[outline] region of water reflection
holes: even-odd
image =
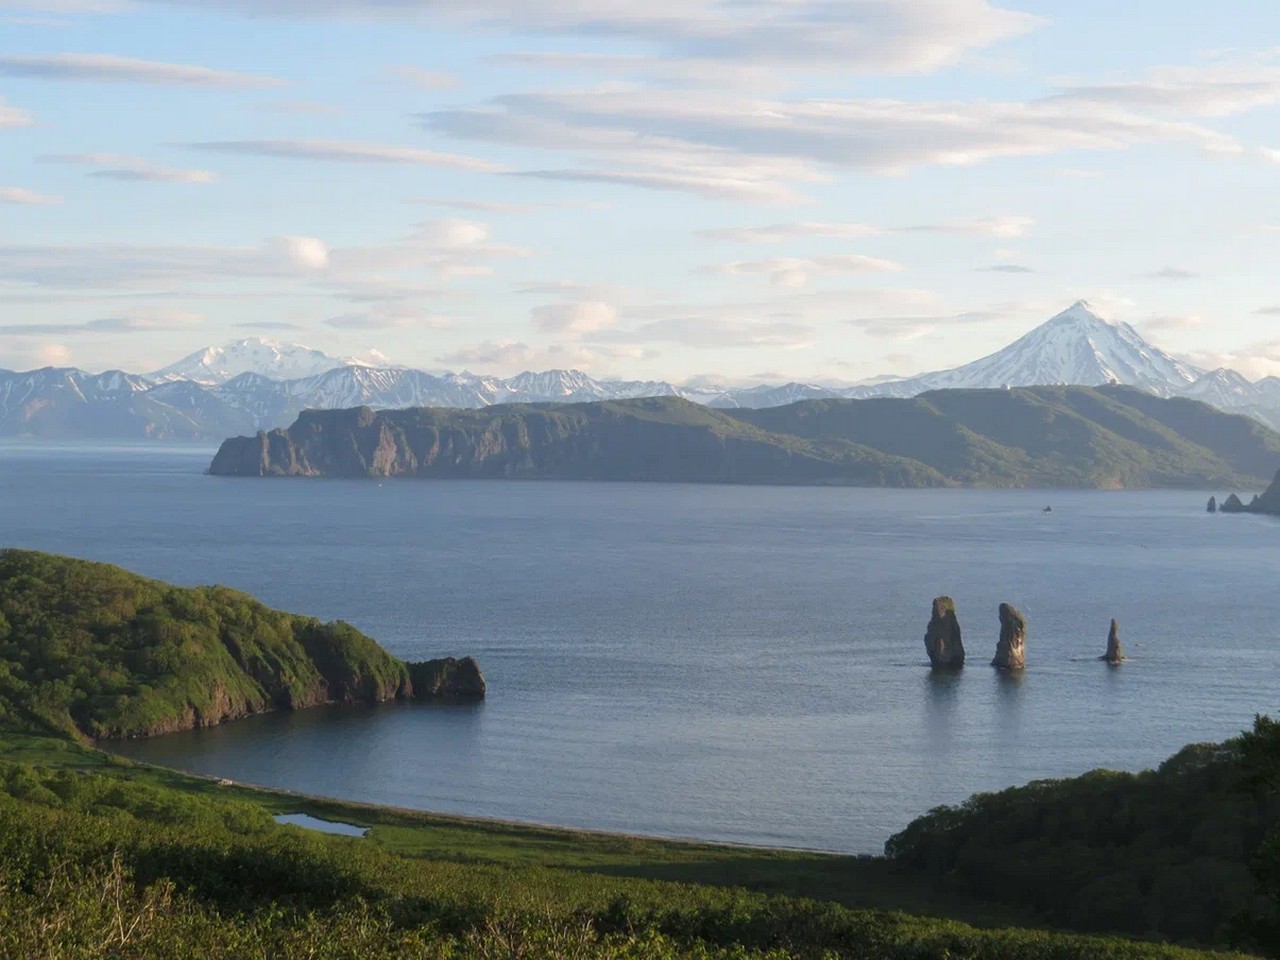
[[[958,695],[962,678],[962,671],[944,671],[930,670],[925,676],[925,727],[929,752],[934,757],[950,754],[955,746],[955,732]]]

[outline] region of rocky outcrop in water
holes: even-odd
[[[1019,670],[1025,668],[1025,649],[1026,621],[1022,614],[1010,604],[1002,603],[999,608],[999,617],[1001,628],[996,654],[991,664],[1001,670]]]
[[[1125,658],[1119,636],[1118,620],[1112,618],[1105,654],[1099,659],[1113,665],[1123,662]]]
[[[956,615],[954,601],[949,596],[941,596],[933,599],[931,616],[924,639],[925,647],[934,670],[957,670],[963,667],[965,658],[960,626]]]
[[[1220,512],[1227,513],[1256,513],[1280,516],[1280,471],[1278,471],[1270,486],[1261,495],[1255,495],[1250,503],[1246,504],[1235,494],[1231,494],[1219,507]]]
[[[451,700],[484,698],[486,691],[486,682],[475,659],[469,656],[459,659],[450,657],[426,662],[412,662],[407,664],[412,697],[416,699],[442,699]]]
[[[1207,512],[1212,514],[1218,512],[1218,504],[1215,496],[1211,496],[1208,501],[1207,508]]]

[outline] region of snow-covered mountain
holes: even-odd
[[[846,391],[849,396],[910,396],[931,390],[946,389],[1068,384],[1093,386],[1113,382],[1136,386],[1161,396],[1180,394],[1201,378],[1204,372],[1168,354],[1144,340],[1130,325],[1106,320],[1082,299],[998,352],[956,368]]]
[[[354,358],[338,358],[296,343],[277,342],[254,337],[238,340],[221,347],[210,347],[191,354],[175,363],[146,375],[148,379],[157,382],[187,380],[206,385],[222,384],[244,373],[252,373],[278,380],[289,380],[316,375],[340,366],[349,365],[363,366],[372,365]]]
[[[382,409],[422,406],[477,408],[499,403],[577,402],[675,395],[710,406],[760,408],[831,397],[911,397],[930,390],[1064,384],[1095,385],[1112,382],[1136,386],[1162,396],[1183,396],[1249,416],[1280,430],[1280,378],[1271,377],[1254,383],[1232,370],[1201,371],[1146,342],[1131,326],[1105,319],[1081,300],[998,352],[956,368],[905,379],[881,378],[841,390],[803,383],[741,387],[700,384],[681,387],[665,381],[598,380],[579,370],[528,371],[507,379],[468,372],[436,374],[418,370],[337,358],[301,345],[250,339],[200,351],[146,377],[114,371],[96,375],[77,370],[50,368],[18,374],[0,370],[0,435],[213,439],[291,424],[302,409],[346,408],[361,405]]]

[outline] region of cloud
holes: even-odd
[[[329,265],[330,256],[328,247],[319,238],[294,236],[275,237],[268,245],[275,250],[291,264],[307,270],[322,270]]]
[[[786,287],[804,287],[815,274],[821,276],[848,273],[866,273],[897,272],[905,269],[904,265],[890,260],[854,254],[821,256],[810,258],[782,257],[753,261],[739,261],[708,268],[707,271],[732,275],[753,274],[767,274],[774,285]]]
[[[1171,280],[1186,280],[1198,278],[1200,274],[1181,268],[1168,266],[1157,271],[1147,274],[1146,277],[1150,279]]]
[[[1206,351],[1190,352],[1185,358],[1191,363],[1202,368],[1210,370],[1225,368],[1236,370],[1247,378],[1255,381],[1268,376],[1280,376],[1280,339],[1251,343],[1238,350],[1222,352]]]
[[[645,323],[631,329],[610,331],[596,335],[589,342],[642,344],[668,342],[690,347],[710,349],[761,348],[796,349],[811,345],[816,339],[815,329],[806,324],[780,320],[737,320],[713,314],[673,316]]]
[[[1027,304],[1011,303],[989,308],[946,315],[906,315],[866,316],[844,321],[848,325],[855,327],[870,337],[903,341],[915,340],[931,334],[938,330],[958,326],[980,325],[995,322],[1003,321],[1027,311]]]
[[[656,354],[638,347],[585,346],[581,344],[555,344],[545,347],[535,347],[521,341],[503,340],[487,340],[477,344],[461,348],[437,358],[439,362],[452,366],[476,368],[501,374],[512,374],[523,370],[556,368],[597,369],[602,364],[621,359],[634,359],[650,358]]]
[[[35,123],[34,118],[25,110],[8,105],[4,98],[0,96],[0,129],[31,126]]]
[[[188,147],[215,152],[287,159],[299,159],[346,163],[383,163],[455,168],[478,171],[495,172],[503,169],[499,164],[473,157],[400,146],[347,141],[321,140],[242,140],[187,143]]]
[[[91,153],[87,154],[62,154],[46,155],[39,158],[43,162],[73,164],[100,168],[90,172],[88,176],[125,181],[161,183],[200,184],[213,183],[217,178],[215,173],[204,170],[166,168],[155,165],[143,158],[124,155]]]
[[[533,308],[531,314],[535,325],[540,332],[576,339],[616,327],[618,320],[618,310],[609,303],[597,301],[576,301],[544,305]]]
[[[629,171],[615,171],[580,169],[548,169],[515,172],[516,176],[547,180],[610,184],[643,188],[689,192],[716,199],[745,201],[784,205],[801,202],[804,198],[793,189],[759,182],[744,178],[722,175],[713,172],[679,173],[635,170]]]
[[[449,318],[413,312],[406,312],[391,310],[376,310],[363,313],[349,313],[328,318],[323,322],[332,328],[351,330],[424,329],[440,330],[451,328],[455,323]]]
[[[1267,307],[1260,308],[1254,311],[1255,314],[1266,316],[1280,316],[1280,306],[1269,306]]]
[[[987,218],[951,221],[902,227],[884,227],[858,223],[829,223],[805,221],[773,224],[759,227],[722,228],[699,231],[695,235],[701,238],[746,243],[772,243],[815,238],[852,239],[896,232],[911,233],[924,232],[987,236],[999,238],[1019,238],[1027,235],[1034,224],[1033,218],[1021,216],[998,216]]]
[[[422,90],[437,90],[453,88],[459,86],[460,80],[456,75],[446,72],[429,70],[411,65],[395,65],[386,68],[387,72],[394,77]]]
[[[257,108],[263,111],[271,113],[293,115],[330,116],[342,115],[345,111],[343,107],[333,104],[316,101],[296,100],[276,100],[258,104]]]
[[[203,322],[204,318],[201,314],[182,311],[148,311],[139,313],[98,318],[78,323],[36,323],[0,325],[0,336],[75,335],[98,333],[122,334],[135,333],[151,333],[168,331],[187,330]]]
[[[1135,324],[1146,332],[1164,332],[1194,329],[1199,327],[1204,323],[1203,318],[1198,315],[1170,315],[1166,316],[1152,316]]]
[[[988,266],[976,268],[977,272],[993,272],[1011,274],[1031,274],[1036,272],[1033,268],[1024,265],[1009,263],[1007,264],[996,264]]]
[[[745,62],[807,70],[920,72],[956,63],[970,52],[1027,32],[1042,22],[1036,16],[995,6],[986,0],[756,0],[750,4],[729,0],[658,0],[640,5],[633,0],[548,0],[534,4],[524,0],[167,0],[202,10],[215,7],[255,16],[428,20],[444,20],[485,31],[530,32],[640,44],[662,57],[699,62]]]
[[[43,194],[28,189],[16,187],[0,187],[0,204],[21,205],[54,205],[63,203],[63,198],[58,196]]]
[[[1100,84],[1069,84],[1067,90],[1053,98],[1058,101],[1086,105],[1169,114],[1219,117],[1234,115],[1280,102],[1280,67],[1229,63],[1195,67],[1161,67],[1150,70],[1139,80]]]
[[[858,223],[829,223],[802,221],[790,223],[778,223],[757,227],[718,228],[698,231],[695,236],[706,239],[744,243],[776,243],[809,238],[858,239],[883,233],[882,228]]]
[[[234,327],[248,329],[253,329],[271,331],[294,331],[303,329],[302,325],[296,323],[285,321],[242,321],[231,324]]]
[[[1133,111],[1068,101],[996,102],[869,100],[787,100],[744,97],[727,92],[649,89],[605,89],[601,90],[510,94],[479,104],[435,111],[420,117],[426,130],[465,139],[584,154],[586,163],[521,171],[516,175],[684,191],[739,202],[796,203],[804,198],[794,185],[829,181],[833,170],[848,169],[883,175],[900,175],[920,166],[969,166],[1001,158],[1038,156],[1068,151],[1111,151],[1149,143],[1180,143],[1218,154],[1239,153],[1243,148],[1232,136],[1194,124]],[[1030,226],[1021,218],[996,218],[951,227],[985,235],[1019,236]]]
[[[269,239],[256,246],[204,246],[173,244],[89,243],[59,245],[0,243],[0,282],[65,290],[134,290],[181,285],[200,290],[245,280],[313,285],[339,295],[355,293],[372,300],[420,294],[421,277],[428,273],[444,279],[489,273],[492,260],[528,255],[523,248],[493,242],[487,225],[458,220],[422,222],[411,234],[382,245],[330,248],[319,238],[286,236]]]
[[[284,81],[277,78],[210,69],[205,67],[129,58],[103,54],[82,54],[65,53],[45,56],[0,56],[0,75],[19,77],[99,82],[112,81],[165,85],[214,87],[221,88],[262,88],[282,85]]]
[[[897,228],[905,232],[923,232],[986,236],[1003,239],[1011,239],[1025,237],[1035,222],[1032,218],[1021,216],[999,216],[987,218],[947,221],[935,224],[928,224]]]

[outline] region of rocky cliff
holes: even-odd
[[[1001,603],[999,609],[1000,633],[996,654],[992,662],[995,667],[1002,670],[1019,670],[1025,668],[1025,651],[1026,621],[1022,614],[1009,603]]]
[[[340,411],[305,411],[290,428],[225,441],[208,470],[214,475],[253,476],[582,479],[941,486],[947,480],[932,469],[846,441],[814,443],[766,432],[713,410],[671,397],[643,400],[561,405],[512,405],[473,410],[416,409],[376,412],[366,407]]]
[[[1223,513],[1254,513],[1274,515],[1280,516],[1280,471],[1278,471],[1269,487],[1261,494],[1255,495],[1249,503],[1244,503],[1239,496],[1233,493],[1226,498],[1219,507],[1219,511]]]
[[[957,618],[954,600],[948,596],[941,596],[933,599],[931,613],[924,640],[926,651],[934,670],[959,670],[964,666],[965,656],[960,625]]]
[[[1258,467],[1280,461],[1280,435],[1254,424],[1241,431],[1236,418],[1184,400],[1179,404],[1120,388],[1038,387],[1009,390],[944,390],[907,400],[810,400],[768,410],[717,411],[674,397],[567,404],[501,405],[476,410],[424,408],[376,412],[368,407],[303,412],[290,428],[224,441],[208,472],[230,476],[256,476],[586,479],[887,486],[1085,487],[1092,488],[1241,485],[1258,482]]]

